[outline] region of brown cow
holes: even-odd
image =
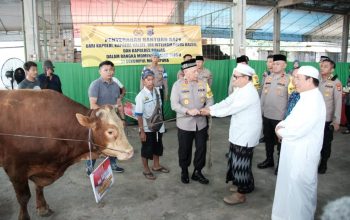
[[[96,159],[101,153],[109,156],[113,156],[125,161],[133,156],[133,149],[127,140],[123,129],[123,125],[115,110],[112,106],[104,106],[91,112],[84,106],[52,90],[19,90],[15,91],[0,91],[0,164],[4,169],[13,185],[20,207],[19,220],[30,219],[27,209],[27,204],[31,196],[28,184],[28,178],[36,184],[36,201],[38,215],[47,216],[53,213],[44,198],[43,187],[49,185],[62,176],[66,169],[73,164],[83,159],[87,159],[89,155],[88,136],[91,128],[91,139],[93,143],[93,158]],[[60,140],[51,138],[86,140],[84,141]],[[8,135],[7,134],[25,135],[28,137]],[[39,139],[38,136],[47,138]]]

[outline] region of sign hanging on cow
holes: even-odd
[[[177,64],[183,61],[183,55],[187,54],[202,55],[201,30],[199,26],[183,25],[143,25],[139,26],[131,25],[84,25],[81,29],[82,67],[98,66],[101,61],[110,60],[116,65],[144,65],[151,62],[151,54],[155,51],[160,52],[160,64]]]
[[[95,197],[96,203],[99,203],[108,191],[111,186],[113,185],[114,181],[114,179],[110,163],[109,157],[107,157],[90,175],[90,180],[92,185],[93,191]]]

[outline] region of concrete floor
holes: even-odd
[[[45,188],[46,199],[50,206],[55,212],[52,216],[45,218],[38,217],[35,212],[35,192],[32,183],[31,187],[32,197],[28,206],[29,213],[32,219],[64,220],[107,219],[122,219],[129,220],[150,219],[154,220],[163,219],[169,220],[176,219],[201,220],[208,219],[218,219],[222,220],[235,219],[243,220],[260,219],[270,219],[276,178],[272,169],[260,170],[256,168],[257,163],[265,159],[264,145],[260,144],[255,149],[253,160],[253,170],[256,190],[247,196],[247,203],[235,206],[229,206],[223,203],[223,197],[230,194],[228,190],[229,185],[225,183],[226,166],[227,162],[224,155],[228,149],[228,136],[229,118],[213,119],[212,140],[212,160],[214,165],[210,168],[206,167],[203,172],[210,180],[210,185],[202,185],[195,181],[185,185],[180,182],[180,170],[178,166],[177,146],[177,133],[174,121],[166,125],[168,131],[164,136],[164,155],[161,159],[161,163],[172,171],[168,174],[157,174],[157,179],[153,181],[145,179],[142,173],[142,168],[140,156],[140,144],[136,130],[136,126],[130,126],[128,130],[129,139],[135,150],[135,157],[121,164],[127,171],[122,174],[115,174],[115,182],[108,194],[99,205],[95,203],[89,180],[85,175],[83,162],[74,165],[67,170],[64,176],[50,186]],[[333,150],[327,173],[319,176],[317,219],[322,213],[322,207],[328,202],[345,195],[350,195],[350,135],[343,135],[338,131],[333,142]],[[0,220],[16,220],[18,215],[18,205],[13,188],[4,171],[0,168]]]

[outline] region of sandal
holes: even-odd
[[[157,179],[156,178],[152,172],[146,173],[147,172],[143,172],[143,176],[144,175],[146,179],[153,180]]]
[[[231,205],[235,205],[243,203],[246,201],[245,197],[241,198],[235,193],[229,196],[224,197],[224,199],[223,199],[226,204]]]
[[[162,166],[160,166],[160,167],[156,169],[152,167],[152,171],[156,172],[169,173],[170,171],[166,168]]]
[[[350,134],[350,130],[346,130],[341,133],[345,134]]]

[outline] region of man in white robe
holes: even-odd
[[[326,111],[324,99],[318,88],[318,80],[319,74],[316,68],[309,66],[302,66],[298,71],[295,81],[296,89],[300,94],[300,99],[295,106],[288,117],[277,125],[275,130],[278,137],[282,139],[282,144],[279,169],[276,185],[274,201],[272,211],[272,220],[313,220],[317,202],[317,171],[323,139],[324,128],[326,117]]]
[[[255,72],[249,65],[239,63],[233,72],[233,85],[235,88],[232,94],[230,95],[224,100],[210,107],[201,109],[201,115],[210,115],[218,117],[225,117],[231,114],[231,122],[229,132],[230,152],[229,150],[228,168],[226,178],[226,182],[232,181],[233,186],[230,187],[231,195],[224,197],[224,201],[226,204],[233,205],[243,203],[246,201],[246,194],[251,193],[254,189],[254,179],[251,167],[254,147],[258,145],[262,126],[262,119],[259,95],[252,82],[252,78]]]

